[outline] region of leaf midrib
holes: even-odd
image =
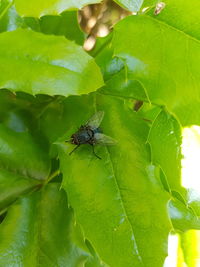
[[[188,38],[198,43],[199,44],[200,44],[200,40],[196,38],[181,30],[175,27],[174,26],[164,22],[164,21],[159,20],[151,16],[146,14],[145,16],[144,14],[144,17],[150,20],[157,22],[159,24],[164,25],[164,26],[169,28],[170,29],[177,31],[179,33],[180,33],[184,35]]]
[[[109,149],[108,149],[106,145],[106,149],[108,156],[109,154],[109,160],[111,168],[115,182],[117,189],[119,193],[122,206],[123,210],[124,210],[124,214],[127,219],[127,221],[130,225],[132,233],[134,237],[133,244],[134,250],[137,251],[137,254],[136,254],[139,261],[143,264],[144,264],[141,256],[139,252],[139,250],[135,236],[132,224],[130,219],[129,218],[127,210],[125,205],[124,202],[120,189],[118,179],[117,181],[117,176],[116,176],[114,167],[111,156]],[[136,250],[135,248],[136,246]]]

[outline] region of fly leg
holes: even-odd
[[[101,157],[100,157],[95,153],[94,146],[93,144],[89,144],[91,145],[93,150],[93,154],[99,159],[101,159]]]
[[[80,144],[76,146],[69,154],[70,156],[80,145]]]

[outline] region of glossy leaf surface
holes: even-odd
[[[62,0],[58,0],[60,1],[54,0],[43,0],[42,2],[39,0],[29,0],[28,2],[24,0],[16,0],[15,3],[16,8],[18,12],[21,16],[34,17],[40,17],[46,15],[57,15],[68,9],[80,9],[84,6],[90,4],[98,3],[102,1],[100,0],[75,0],[77,1],[71,0],[66,0],[68,1]]]
[[[168,110],[176,114],[183,125],[190,124],[196,124],[200,123],[199,119],[200,115],[198,107],[200,103],[199,100],[200,92],[198,88],[200,73],[199,68],[200,46],[199,42],[190,36],[156,19],[143,15],[145,16],[131,16],[118,23],[115,27],[115,31],[113,43],[114,47],[114,55],[123,59],[128,68],[128,78],[136,80],[142,83],[148,94],[150,100],[155,104],[167,106]],[[177,48],[175,53],[175,46]]]
[[[147,14],[150,15],[156,19],[161,21],[182,32],[185,33],[194,38],[200,40],[200,32],[199,28],[200,24],[199,20],[200,12],[199,5],[199,1],[197,0],[192,0],[188,1],[178,0],[175,1],[171,0],[165,0],[164,3],[166,4],[164,9],[162,11],[157,17],[153,13],[153,9]]]
[[[0,165],[1,169],[4,169],[26,177],[29,177],[41,180],[46,179],[49,174],[50,170],[50,161],[47,153],[35,142],[30,133],[26,132],[16,132],[8,128],[1,124],[0,127]]]
[[[66,108],[70,111],[70,117],[68,125],[68,130],[64,140],[68,140],[70,136],[79,126],[85,122],[95,113],[95,109],[105,111],[105,116],[101,126],[105,134],[110,136],[117,141],[117,145],[110,147],[95,146],[96,154],[102,157],[102,160],[97,159],[92,152],[92,148],[87,145],[81,147],[69,156],[69,152],[75,147],[70,144],[62,144],[60,150],[61,171],[63,172],[63,188],[67,191],[69,198],[69,202],[74,209],[77,217],[77,221],[82,225],[84,231],[85,237],[89,239],[102,260],[110,266],[142,266],[145,264],[149,266],[162,266],[166,253],[166,245],[168,232],[171,226],[167,214],[167,193],[163,190],[158,178],[156,169],[150,165],[149,156],[145,143],[148,132],[148,128],[145,122],[140,119],[125,105],[123,101],[111,97],[99,95],[93,98],[90,96],[81,98],[73,97],[69,98]],[[156,246],[157,253],[161,256],[157,257],[153,251]],[[77,110],[81,111],[77,115]],[[157,219],[155,224],[155,215]],[[159,196],[159,203],[157,200]]]
[[[34,30],[40,32],[47,34],[62,35],[66,37],[67,39],[76,41],[76,43],[82,45],[84,40],[84,33],[81,31],[80,26],[78,22],[78,12],[76,11],[67,11],[55,16],[44,16],[39,19],[39,18],[30,17],[26,18],[23,19],[24,24]]]
[[[84,263],[86,260],[87,253],[78,247],[76,242],[73,213],[71,209],[67,207],[67,201],[65,193],[63,190],[59,191],[59,185],[55,184],[50,184],[39,192],[36,192],[26,197],[23,197],[10,208],[7,216],[0,226],[0,237],[1,241],[0,246],[0,261],[2,266],[11,266],[15,265],[22,266],[39,266],[70,266],[75,267]]]
[[[155,0],[131,0],[133,1],[125,0],[113,0],[124,8],[132,12],[136,12],[140,11],[143,7],[148,7],[153,5],[157,2],[159,1]]]
[[[28,30],[19,29],[15,31],[2,33],[0,36],[0,67],[1,71],[0,88],[6,88],[15,91],[23,91],[32,94],[46,94],[53,95],[58,94],[66,96],[73,94],[79,94],[88,93],[95,90],[103,85],[103,82],[99,68],[94,61],[83,49],[72,42],[67,40],[63,37],[47,36]],[[12,45],[14,41],[15,46]]]
[[[19,196],[37,188],[38,187],[39,189],[39,181],[38,181],[29,177],[25,177],[9,172],[5,170],[1,170],[0,177],[0,211],[4,209],[18,198]]]
[[[139,11],[143,3],[143,0],[135,0],[131,1],[127,0],[116,0],[114,1],[123,7],[130,11],[135,12]]]
[[[65,36],[68,40],[75,40],[77,44],[83,44],[84,34],[81,30],[78,21],[78,16],[77,11],[68,11],[64,12],[59,15],[47,15],[40,18],[31,17],[27,17],[23,18],[19,16],[14,6],[11,1],[3,0],[0,6],[0,32],[17,30],[15,29],[20,28],[30,28],[33,30],[47,34],[61,35]]]
[[[171,189],[179,191],[181,190],[181,157],[182,159],[180,147],[182,142],[181,137],[181,129],[179,124],[175,118],[165,111],[161,111],[156,118],[151,127],[148,139],[149,144],[150,142],[152,159],[153,163],[159,165],[166,176]]]
[[[192,267],[197,266],[200,264],[200,231],[198,230],[191,230],[187,232],[182,234],[181,237],[181,246],[183,251],[184,259],[184,260],[188,267]]]
[[[171,200],[169,203],[169,211],[170,217],[172,220],[173,225],[176,230],[185,232],[188,230],[192,229],[196,229],[200,230],[200,218],[195,214],[193,210],[185,205],[181,202],[177,200]]]

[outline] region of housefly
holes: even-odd
[[[87,144],[91,145],[93,150],[94,155],[98,158],[101,159],[95,152],[94,150],[94,146],[97,145],[112,145],[116,143],[114,139],[110,137],[103,134],[101,129],[99,127],[102,121],[104,116],[104,112],[103,111],[99,111],[93,115],[86,123],[85,125],[81,125],[77,132],[76,132],[71,136],[71,140],[65,142],[71,142],[69,143],[73,144],[77,146],[68,154],[71,155],[80,145]]]

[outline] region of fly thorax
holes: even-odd
[[[83,131],[79,131],[77,134],[77,137],[80,144],[83,144],[88,142],[91,138],[90,133],[86,130],[81,130]]]

